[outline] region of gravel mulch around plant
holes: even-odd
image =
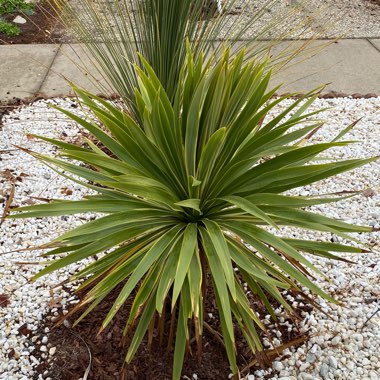
[[[28,220],[6,220],[2,222],[0,240],[0,379],[14,380],[41,379],[77,379],[83,375],[89,362],[87,346],[92,355],[93,369],[87,379],[120,379],[120,364],[124,354],[116,338],[123,318],[122,313],[107,334],[96,339],[96,326],[101,314],[92,316],[80,326],[74,328],[68,327],[52,330],[52,320],[72,307],[79,301],[72,295],[73,287],[55,286],[79,268],[75,266],[32,283],[27,281],[39,268],[26,262],[38,262],[38,251],[9,252],[45,243],[64,231],[92,219],[94,215],[86,215]],[[333,262],[316,257],[311,260],[332,280],[318,279],[318,283],[342,302],[336,306],[320,301],[320,306],[330,317],[301,303],[288,294],[288,299],[297,308],[302,319],[297,327],[285,318],[280,307],[276,311],[280,317],[281,329],[271,342],[263,338],[265,348],[280,347],[285,342],[299,336],[309,335],[309,340],[299,347],[285,349],[269,369],[264,370],[252,367],[248,379],[312,380],[341,379],[380,380],[380,246],[380,232],[355,236],[370,249],[371,253],[343,256],[357,263]],[[10,206],[31,204],[42,198],[80,199],[87,193],[84,188],[59,176],[24,153],[16,149],[15,144],[40,152],[50,154],[55,152],[49,145],[37,142],[31,135],[36,134],[73,141],[80,139],[80,129],[71,121],[47,106],[48,101],[41,100],[16,110],[3,117],[3,125],[0,129],[0,201],[3,213]],[[333,106],[333,110],[325,111],[322,117],[327,121],[326,126],[313,136],[314,142],[330,139],[355,120],[362,118],[355,128],[347,135],[347,139],[361,141],[351,146],[331,150],[331,156],[342,158],[359,158],[380,155],[380,98],[362,99],[340,98],[336,99],[318,99],[315,104],[317,108]],[[299,190],[297,194],[308,195],[327,192],[362,191],[359,195],[340,202],[314,208],[325,214],[349,222],[380,227],[380,165],[378,161],[353,171]],[[187,360],[186,378],[206,380],[220,380],[228,377],[228,366],[220,344],[211,336],[206,335],[205,342],[212,346],[202,367],[193,359]],[[171,356],[165,359],[155,344],[150,362],[145,345],[133,365],[123,368],[127,379],[167,379]],[[76,103],[69,99],[51,99],[52,103],[80,112]],[[217,313],[211,309],[205,320],[216,329]],[[108,362],[107,373],[94,370],[101,360],[106,355]],[[303,237],[339,240],[336,236],[326,236],[307,232]],[[238,353],[241,366],[245,365],[244,346],[238,346]],[[282,235],[301,236],[297,230],[284,229]],[[72,370],[71,374],[59,375],[58,368]],[[265,322],[270,329],[276,329],[271,320]],[[66,351],[70,362],[62,355]]]

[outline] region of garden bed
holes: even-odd
[[[5,44],[44,44],[65,42],[68,40],[66,31],[62,24],[57,20],[56,11],[48,0],[36,3],[33,13],[29,15],[22,12],[14,12],[5,14],[1,17],[6,21],[16,26],[20,29],[20,34],[16,35],[8,35],[4,33],[0,33],[0,45]],[[25,20],[25,23],[14,24],[13,20],[18,16]]]
[[[0,308],[0,372],[10,379],[23,377],[39,379],[49,377],[55,380],[76,379],[83,375],[91,361],[91,370],[88,379],[122,379],[120,366],[126,353],[118,344],[118,338],[125,322],[124,313],[128,313],[128,304],[107,333],[96,338],[97,327],[104,314],[107,304],[77,327],[65,326],[54,329],[52,320],[73,307],[78,302],[72,293],[74,288],[55,286],[65,279],[69,273],[63,270],[32,283],[26,282],[39,268],[25,263],[37,261],[39,252],[26,251],[4,254],[9,251],[45,243],[58,234],[95,216],[86,215],[28,220],[7,220],[3,222],[0,267],[2,304]],[[333,262],[316,257],[311,258],[318,268],[332,278],[331,283],[319,277],[317,283],[343,303],[343,307],[320,302],[323,311],[306,309],[294,298],[295,307],[300,309],[299,336],[293,324],[286,320],[279,320],[287,328],[270,342],[263,338],[265,348],[271,349],[297,337],[309,335],[310,339],[300,347],[286,348],[270,369],[250,368],[256,379],[296,378],[304,380],[334,378],[341,379],[366,378],[375,379],[380,370],[380,348],[379,315],[380,287],[378,279],[380,273],[379,246],[379,232],[371,234],[357,234],[357,238],[375,252],[343,256],[357,263]],[[80,138],[81,131],[78,126],[47,106],[48,101],[40,100],[4,116],[4,126],[0,129],[1,173],[2,204],[4,208],[11,196],[11,205],[26,205],[44,198],[81,199],[88,190],[61,177],[14,147],[19,145],[44,153],[53,153],[54,149],[33,139],[31,133],[74,141]],[[328,139],[355,120],[364,117],[346,138],[362,142],[346,148],[336,148],[331,153],[336,157],[351,158],[379,155],[380,98],[362,99],[341,98],[317,100],[315,106],[319,108],[329,106],[337,107],[322,115],[329,123],[312,138],[314,142]],[[338,203],[316,207],[324,214],[357,224],[380,226],[378,204],[380,200],[380,170],[378,161],[359,169],[299,190],[301,195],[311,195],[321,192],[363,191],[358,195]],[[185,365],[185,375],[189,378],[207,380],[221,380],[228,377],[229,371],[223,348],[213,335],[207,333],[204,342],[205,361],[200,366],[195,358],[189,358]],[[145,344],[133,363],[123,368],[125,379],[167,379],[170,366],[170,354],[166,359],[158,345],[154,344],[150,356]],[[51,102],[76,112],[80,112],[75,101],[54,98]],[[244,346],[238,345],[239,367],[246,367],[250,358],[244,355]],[[210,315],[206,320],[214,330],[218,328],[217,314],[210,305]],[[296,230],[286,229],[282,233],[298,237]],[[314,233],[306,233],[307,238],[327,238]],[[79,268],[72,265],[68,271],[73,274]],[[337,241],[337,236],[330,236],[331,241]],[[92,357],[90,361],[87,345]],[[268,327],[273,323],[268,319]]]

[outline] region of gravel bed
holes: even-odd
[[[274,363],[273,369],[253,371],[246,379],[251,380],[264,378],[285,380],[340,379],[380,380],[380,311],[380,255],[380,232],[370,234],[360,234],[356,236],[362,243],[372,248],[373,253],[344,256],[358,263],[356,265],[313,258],[314,263],[331,278],[330,282],[318,279],[319,284],[332,293],[342,304],[337,306],[320,302],[321,307],[331,315],[332,319],[315,310],[305,314],[301,329],[310,333],[312,338],[299,348],[285,350],[282,358]],[[48,332],[42,338],[34,333],[48,311],[55,313],[57,303],[66,308],[77,301],[64,288],[55,286],[67,277],[67,270],[56,273],[32,283],[26,282],[39,268],[24,263],[38,260],[39,251],[7,252],[45,243],[64,231],[84,222],[94,216],[85,214],[80,216],[47,218],[36,220],[7,220],[1,225],[0,246],[0,320],[0,379],[12,380],[37,378],[35,369],[39,362],[34,351],[38,346],[45,358],[54,357],[55,349],[49,343]],[[17,185],[12,205],[24,205],[35,201],[33,197],[72,199],[80,199],[88,192],[84,188],[61,177],[26,154],[16,149],[15,144],[43,153],[55,153],[49,145],[36,142],[31,133],[74,141],[80,129],[58,112],[48,107],[48,101],[40,100],[29,106],[25,106],[4,117],[4,125],[0,130],[0,201],[3,208],[11,190],[11,179],[15,179]],[[332,155],[343,158],[353,158],[380,155],[380,97],[368,99],[320,99],[315,102],[315,108],[335,106],[321,115],[328,123],[314,137],[314,141],[330,139],[354,120],[363,118],[346,138],[362,141],[349,147],[333,149]],[[349,222],[380,227],[380,163],[375,162],[353,171],[298,190],[302,195],[350,190],[364,190],[361,194],[341,202],[315,208],[323,213]],[[77,106],[71,99],[52,99],[51,102],[79,113]],[[289,229],[282,232],[288,235],[299,236],[298,232]],[[313,238],[321,236],[314,233],[305,233],[304,237]],[[68,271],[72,273],[79,268],[72,266]],[[9,303],[5,301],[4,294],[9,296]],[[280,338],[272,343],[279,346]],[[334,241],[338,240],[336,236],[328,236]],[[38,378],[48,378],[48,373]]]
[[[280,37],[287,39],[328,38],[380,38],[380,2],[376,0],[236,0],[232,8],[226,17],[226,21],[222,30],[219,35],[220,39],[231,38],[239,25],[244,26],[251,25],[240,38],[276,39]],[[112,17],[116,16],[118,7],[113,8],[117,2],[113,0],[97,0],[95,4],[105,15],[112,10]],[[71,0],[70,4],[82,18],[82,23],[88,23],[88,29],[92,23],[81,7],[81,2],[77,0]],[[133,12],[133,8],[126,1],[128,12]],[[99,32],[95,26],[93,31],[95,37]],[[222,4],[226,4],[228,0],[218,0]],[[213,0],[215,5],[217,0]],[[252,24],[251,20],[255,20]]]
[[[269,7],[246,33],[245,37],[252,37],[259,31],[270,23],[280,21],[281,27],[273,27],[266,36],[266,38],[278,37],[287,25],[288,38],[308,38],[312,37],[323,38],[380,38],[380,3],[375,1],[367,0],[279,0]],[[245,22],[253,17],[267,4],[267,0],[238,0],[236,12],[240,13],[239,4],[247,4],[242,15],[231,15],[229,23],[232,26],[236,26],[236,22]],[[302,24],[307,24],[307,27],[302,27]]]

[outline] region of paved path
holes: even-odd
[[[0,49],[0,101],[5,101],[14,98],[24,99],[38,95],[49,97],[68,95],[72,94],[65,77],[78,85],[96,93],[106,92],[100,88],[105,82],[97,71],[91,68],[91,61],[87,56],[82,45],[2,45]],[[307,91],[325,83],[329,83],[324,92],[334,91],[349,94],[359,93],[363,94],[374,93],[380,96],[380,39],[345,39],[332,44],[325,48],[316,55],[311,53],[303,55],[301,62],[288,67],[274,77],[273,84],[286,83],[281,92]],[[278,54],[282,50],[287,48],[291,42],[283,42],[275,49],[274,54]],[[78,63],[88,72],[94,73],[95,78],[90,78],[90,74],[83,74],[82,68],[78,67]],[[326,44],[326,41],[316,41],[315,46]]]

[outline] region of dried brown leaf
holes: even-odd
[[[251,361],[241,372],[243,374],[248,372],[250,368],[256,365],[260,365],[259,361],[266,360],[270,360],[271,362],[278,357],[279,357],[284,350],[291,347],[298,347],[304,343],[308,338],[309,337],[305,335],[294,339],[275,348],[276,349],[266,350],[256,353],[256,358]]]
[[[61,297],[56,297],[58,298],[54,298],[50,300],[49,299],[48,306],[51,308],[58,308],[62,307],[62,303],[61,303],[63,298]]]
[[[71,189],[64,187],[66,188],[63,188],[60,190],[61,194],[68,195],[72,195],[73,191]]]
[[[362,193],[363,196],[367,198],[371,198],[376,195],[376,193],[373,189],[369,188],[365,189]]]
[[[15,182],[13,178],[12,180],[12,187],[9,195],[4,207],[3,213],[0,219],[0,226],[4,221],[9,212],[15,193]]]
[[[6,307],[10,304],[9,295],[8,295],[4,293],[5,294],[0,294],[0,307]]]
[[[34,334],[32,332],[28,327],[27,323],[24,323],[23,325],[18,328],[18,331],[21,335],[30,337]]]

